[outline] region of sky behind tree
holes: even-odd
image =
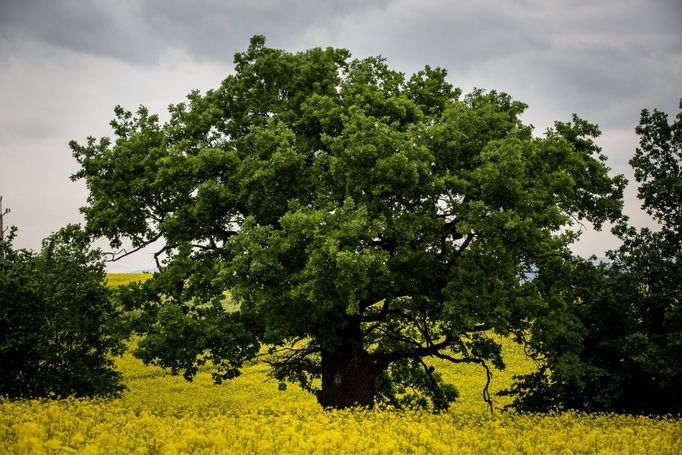
[[[347,47],[356,58],[382,54],[390,66],[409,74],[427,65],[446,67],[449,81],[466,92],[475,87],[503,91],[530,105],[523,118],[534,125],[539,136],[555,120],[568,120],[573,112],[600,126],[603,134],[599,141],[614,173],[624,173],[632,180],[628,162],[638,144],[634,130],[641,108],[659,108],[675,116],[682,89],[682,5],[679,1],[625,0],[553,2],[549,0],[477,1],[408,0],[229,1],[203,0],[190,2],[151,0],[92,1],[80,0],[46,1],[0,1],[0,195],[12,211],[5,221],[20,228],[16,247],[39,248],[40,240],[67,223],[83,221],[77,209],[85,204],[87,193],[83,182],[71,182],[68,177],[78,168],[67,145],[72,138],[82,143],[87,136],[108,136],[115,104],[133,110],[142,103],[165,120],[167,104],[180,102],[191,89],[213,89],[233,70],[232,55],[247,48],[250,36],[263,33],[269,46],[294,51],[320,46]],[[588,225],[574,251],[580,255],[601,254],[619,244],[608,232],[595,233]],[[151,252],[144,251],[110,266],[110,270],[127,271],[152,268]],[[626,212],[637,226],[652,224],[640,210],[633,181],[626,192]]]

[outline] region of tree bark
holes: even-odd
[[[322,388],[317,394],[317,398],[320,405],[325,408],[333,408],[340,409],[355,406],[363,406],[372,407],[374,403],[376,372],[363,345],[363,337],[359,322],[349,322],[342,332],[342,343],[333,351],[323,351],[321,360],[322,372]]]

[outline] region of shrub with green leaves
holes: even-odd
[[[105,272],[99,251],[91,249],[89,239],[77,226],[71,224],[44,240],[40,253],[12,249],[12,234],[7,241],[0,242],[0,395],[12,397],[53,397],[107,395],[121,392],[120,375],[114,368],[111,356],[123,350],[123,334],[119,327],[117,311],[111,302],[109,290],[105,286]]]
[[[514,406],[524,410],[571,409],[644,413],[682,413],[682,247],[682,111],[671,124],[664,112],[643,110],[640,123],[636,130],[640,137],[640,145],[630,163],[635,170],[635,177],[640,185],[638,196],[643,202],[643,208],[660,224],[659,229],[635,229],[624,220],[613,230],[624,242],[619,249],[610,253],[610,263],[597,265],[579,258],[569,261],[553,260],[553,267],[545,267],[533,283],[547,304],[532,327],[531,350],[544,360],[545,367],[538,372],[521,378],[512,391],[519,398]]]

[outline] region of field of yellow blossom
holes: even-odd
[[[132,282],[143,281],[149,279],[152,275],[148,273],[108,273],[106,279],[108,286],[118,286],[127,284]]]
[[[110,400],[90,399],[0,401],[0,453],[88,453],[97,454],[136,453],[263,453],[437,453],[457,454],[476,453],[631,453],[676,454],[682,446],[682,419],[654,418],[622,415],[565,413],[541,415],[522,415],[497,411],[491,416],[480,395],[486,378],[481,368],[473,365],[442,366],[448,379],[458,386],[461,397],[448,412],[436,415],[421,411],[361,410],[324,412],[313,397],[293,386],[282,392],[275,381],[268,379],[266,366],[260,363],[249,365],[241,376],[220,386],[213,385],[208,371],[201,371],[192,383],[171,375],[158,368],[145,366],[138,360],[127,354],[117,361],[128,389],[122,398]],[[531,370],[534,366],[512,342],[504,342],[508,370],[494,372],[491,393],[505,388],[511,383],[511,375]],[[494,404],[501,407],[506,402],[498,398]]]

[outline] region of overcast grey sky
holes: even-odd
[[[627,162],[638,143],[634,131],[641,107],[659,108],[675,116],[682,87],[682,4],[679,0],[554,1],[550,0],[483,1],[405,0],[230,1],[132,0],[105,1],[69,0],[0,0],[0,194],[11,211],[5,222],[19,227],[18,247],[39,248],[40,240],[67,223],[83,221],[78,210],[88,197],[83,183],[68,180],[77,167],[67,146],[68,140],[111,134],[108,126],[116,103],[132,109],[143,103],[163,118],[167,104],[179,102],[191,89],[213,89],[232,69],[232,55],[246,48],[252,34],[266,34],[268,45],[293,51],[318,46],[345,47],[358,57],[384,55],[392,67],[410,73],[426,65],[446,67],[451,82],[467,91],[474,87],[503,90],[530,105],[524,119],[535,125],[538,135],[555,120],[567,120],[573,112],[600,125],[603,135],[599,141],[614,172],[631,175]],[[573,250],[582,255],[599,254],[619,244],[610,234],[588,230]],[[109,267],[116,272],[152,268],[151,252],[144,252]],[[632,184],[626,195],[626,211],[637,225],[647,225]]]

